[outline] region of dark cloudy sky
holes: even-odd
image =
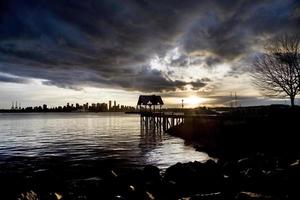
[[[200,103],[228,105],[230,92],[236,92],[245,105],[278,102],[261,98],[259,92],[252,86],[249,74],[252,60],[262,49],[264,41],[277,35],[288,33],[293,34],[300,32],[300,0],[148,0],[1,0],[0,8],[0,108],[9,106],[11,101],[19,100],[26,105],[45,103],[56,105],[68,102],[105,101],[116,98],[120,103],[135,105],[138,93],[162,93],[168,104],[180,104],[182,98],[195,103],[197,97]]]

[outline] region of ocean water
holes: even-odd
[[[198,152],[190,145],[186,144],[182,139],[174,137],[164,133],[159,134],[145,133],[141,132],[140,127],[140,120],[138,115],[128,115],[121,113],[1,113],[0,119],[0,188],[5,188],[15,192],[14,190],[30,190],[31,187],[40,187],[44,184],[46,188],[55,187],[57,182],[64,182],[64,186],[69,184],[73,185],[84,180],[92,180],[101,179],[101,171],[108,169],[143,168],[146,165],[153,165],[159,167],[162,171],[168,167],[178,162],[200,161],[204,161],[208,159],[208,155],[202,152]]]

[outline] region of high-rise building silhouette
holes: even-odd
[[[111,110],[112,103],[111,99],[109,102],[109,110]]]

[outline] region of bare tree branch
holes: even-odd
[[[253,79],[253,84],[258,88],[259,88],[263,95],[271,97],[290,97],[291,102],[291,106],[294,106],[294,101],[295,97],[300,91],[300,54],[299,56],[300,48],[300,40],[299,36],[293,35],[294,36],[284,35],[285,36],[278,37],[272,40],[269,40],[265,46],[265,53],[262,55],[256,58],[253,64],[253,71],[252,75]]]

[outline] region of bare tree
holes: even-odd
[[[271,97],[289,97],[291,102],[291,106],[294,107],[294,100],[296,95],[299,94],[300,88],[300,38],[296,36],[291,36],[285,35],[268,41],[268,43],[265,47],[265,51],[262,55],[257,57],[253,65],[253,73],[252,75],[254,84],[260,89],[263,95]]]

